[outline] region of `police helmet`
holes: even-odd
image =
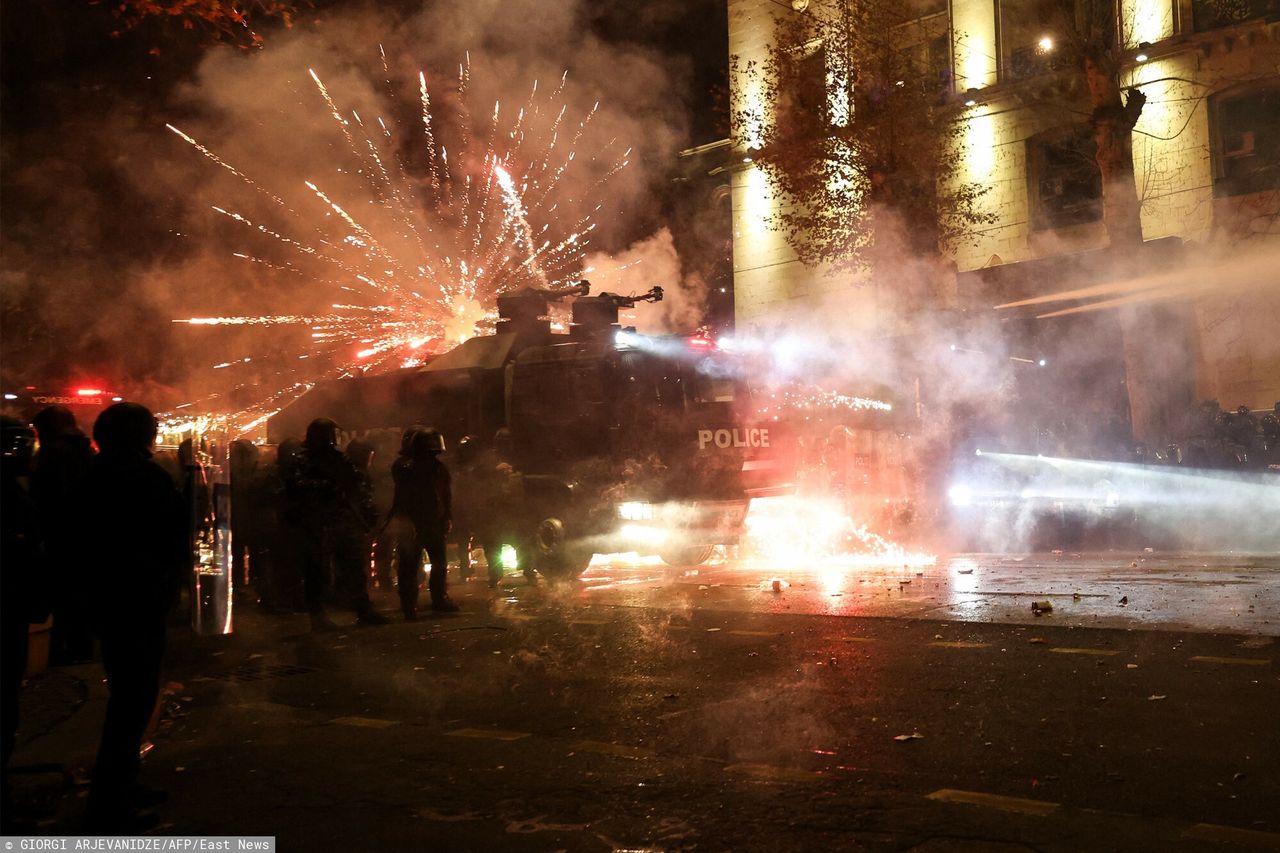
[[[347,444],[344,455],[360,470],[367,470],[375,453],[374,445],[362,439],[354,439]]]
[[[305,448],[309,450],[315,450],[336,449],[338,428],[335,422],[327,418],[317,418],[308,425],[303,443]]]
[[[437,429],[429,428],[416,434],[413,441],[413,448],[415,455],[439,454],[444,452],[446,448],[444,437]]]
[[[478,438],[472,435],[466,435],[459,440],[457,447],[457,455],[459,460],[465,462],[469,461],[474,458],[479,448],[479,442]]]
[[[421,425],[415,424],[406,428],[402,434],[400,453],[403,455],[409,455],[412,453],[415,436],[428,428]]]

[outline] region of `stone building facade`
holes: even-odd
[[[1280,397],[1280,48],[1280,3],[1275,0],[1117,0],[1116,30],[1126,58],[1120,83],[1138,87],[1148,98],[1132,136],[1144,240],[1178,245],[1177,264],[1197,264],[1202,257],[1258,258],[1254,265],[1223,263],[1220,282],[1212,265],[1198,279],[1174,282],[1174,301],[1189,319],[1195,395],[1231,407],[1270,408]],[[1081,257],[1108,245],[1101,218],[1101,179],[1079,164],[1089,159],[1088,100],[1081,76],[1055,67],[1054,33],[1046,30],[1033,0],[911,0],[927,14],[944,15],[949,26],[954,105],[965,149],[960,178],[990,187],[984,202],[998,219],[952,253],[958,281],[949,291],[960,305],[994,306],[1001,297],[985,291],[985,271],[1035,261],[1036,276],[1016,276],[1023,298],[1069,289],[1073,277],[1054,275],[1046,259]],[[733,137],[741,145],[731,180],[735,309],[739,326],[763,328],[798,311],[835,304],[868,334],[888,327],[872,286],[801,265],[781,234],[768,226],[779,207],[764,173],[748,161],[750,129],[736,126]],[[765,59],[780,16],[814,13],[803,0],[728,0],[730,52],[741,64]],[[731,74],[733,114],[759,105],[761,94],[746,75]]]

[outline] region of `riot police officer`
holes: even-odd
[[[445,451],[444,436],[436,430],[429,429],[414,433],[411,439],[410,455],[397,460],[393,470],[396,488],[393,513],[408,519],[412,526],[412,534],[405,537],[398,554],[398,577],[401,606],[406,620],[417,619],[418,577],[422,551],[426,550],[431,569],[428,582],[433,610],[439,612],[455,612],[458,608],[447,595],[447,538],[452,523],[452,487],[450,473],[438,457]]]
[[[313,630],[330,630],[336,627],[324,611],[324,604],[328,576],[344,528],[353,524],[354,504],[359,494],[359,476],[355,467],[337,448],[337,425],[328,418],[318,418],[308,425],[301,455],[286,486],[286,496],[291,517],[299,526],[304,594]]]

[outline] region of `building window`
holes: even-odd
[[[1280,19],[1280,0],[1191,0],[1193,24],[1196,31],[1201,31],[1233,25],[1256,19],[1273,20]]]
[[[1115,14],[1114,4],[1105,0],[996,0],[999,48],[1000,78],[1004,81],[1018,81],[1074,67],[1079,59],[1072,49],[1073,32],[1101,33],[1105,41],[1110,42],[1114,36]]]
[[[1220,197],[1280,189],[1280,80],[1263,86],[1218,95],[1213,98],[1215,194]]]
[[[1027,171],[1032,230],[1054,229],[1100,221],[1102,217],[1102,180],[1096,161],[1096,145],[1087,125],[1049,130],[1027,140]]]
[[[798,84],[794,94],[796,108],[800,115],[821,126],[829,124],[827,56],[825,46],[820,46],[800,60],[797,66]]]

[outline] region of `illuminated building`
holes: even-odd
[[[1218,398],[1224,406],[1272,407],[1280,390],[1280,220],[1280,11],[1266,0],[1116,0],[1117,53],[1122,59],[1120,86],[1138,86],[1148,98],[1133,133],[1133,156],[1145,247],[1174,264],[1201,256],[1199,249],[1225,249],[1228,256],[1271,251],[1272,266],[1221,273],[1232,281],[1194,283],[1165,304],[1188,305],[1188,361],[1196,398]],[[1085,77],[1064,60],[1067,38],[1046,28],[1033,0],[905,0],[901,6],[935,18],[948,34],[952,101],[965,149],[957,178],[989,187],[983,203],[998,219],[951,253],[958,274],[941,309],[983,305],[1061,292],[1083,281],[1070,266],[1108,246],[1102,219],[1102,183],[1093,159]],[[806,307],[839,305],[853,332],[893,333],[893,325],[875,291],[852,278],[802,266],[782,234],[768,226],[780,208],[758,163],[741,162],[732,177],[735,305],[739,328],[762,328]],[[766,62],[777,20],[819,9],[772,0],[728,0],[730,52],[741,64]],[[759,131],[742,125],[740,115],[755,108],[769,119],[758,83],[737,72],[730,75],[735,137],[745,162]]]

